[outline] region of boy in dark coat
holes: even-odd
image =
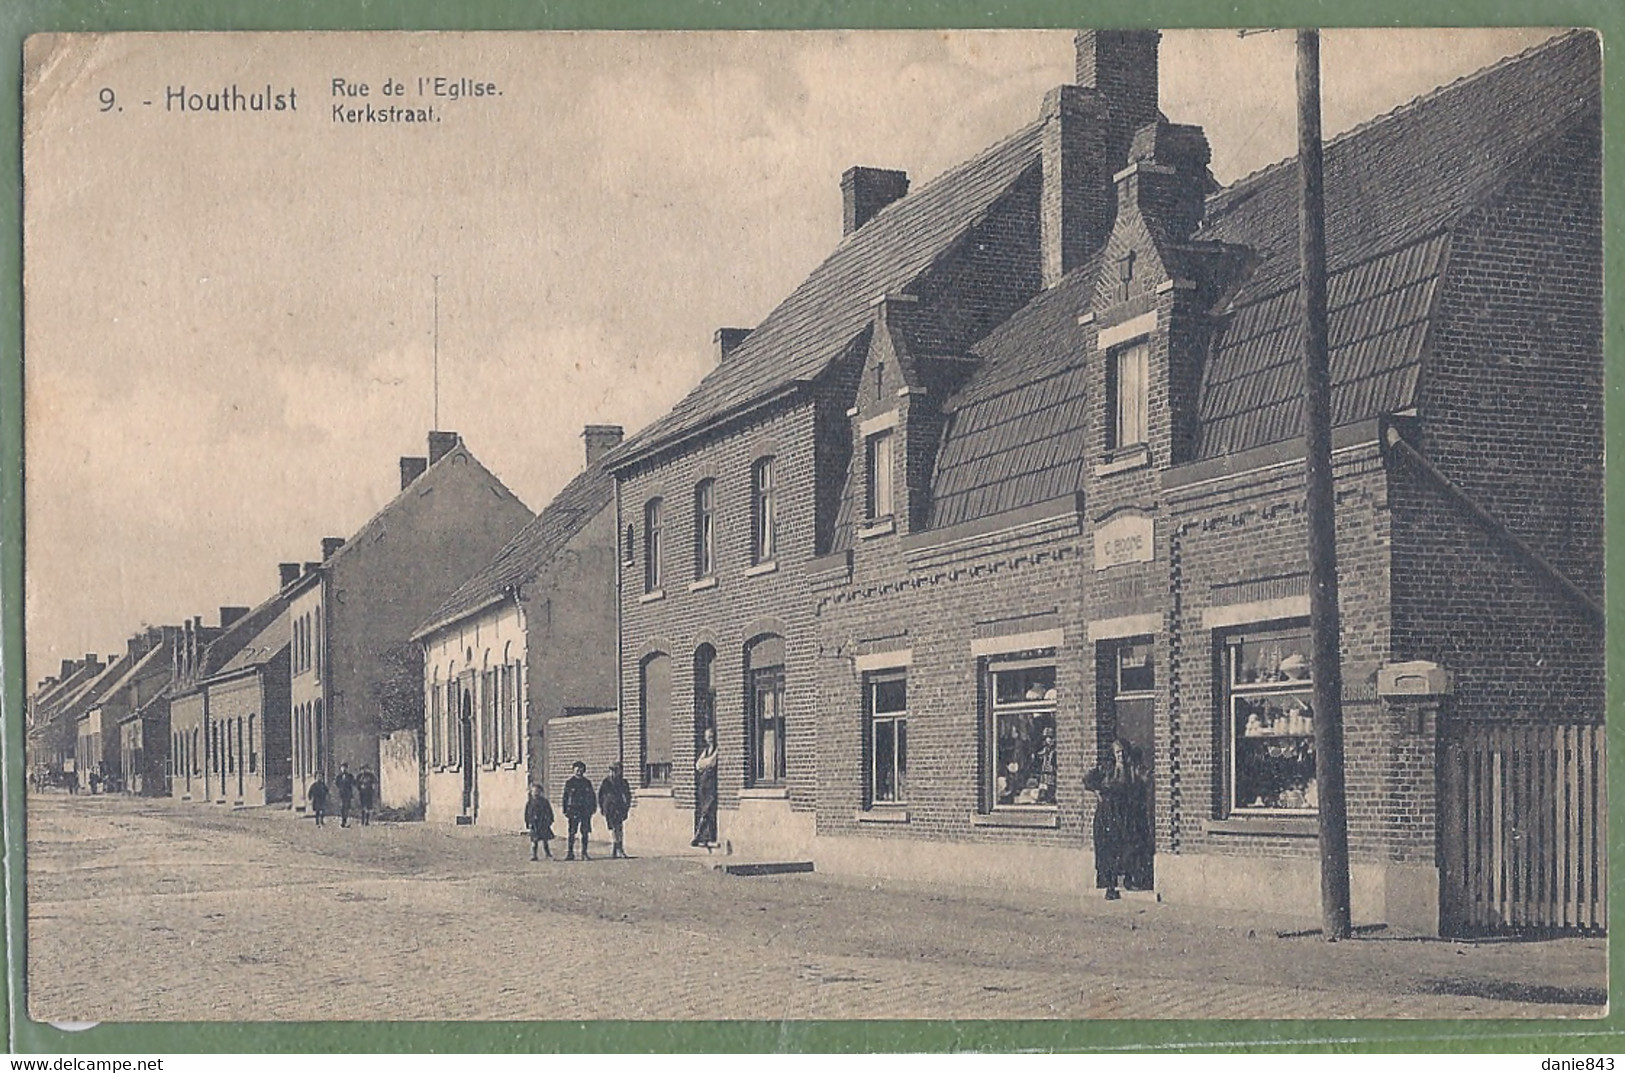
[[[328,787],[319,776],[307,789],[307,798],[317,826],[324,826],[324,817],[326,812],[329,793]]]
[[[586,777],[586,765],[580,761],[573,763],[573,776],[566,782],[563,792],[562,805],[569,824],[567,861],[575,860],[574,847],[578,829],[580,833],[583,860],[590,860],[588,845],[591,828],[591,818],[597,807],[596,797],[592,784]]]
[[[629,785],[622,775],[622,764],[617,761],[610,764],[609,773],[600,785],[598,792],[598,807],[613,836],[612,858],[625,858],[623,839],[623,826],[631,808],[631,793]]]
[[[538,860],[537,849],[539,844],[549,860],[553,859],[550,846],[551,839],[555,837],[552,828],[554,814],[550,804],[543,793],[541,785],[531,784],[529,791],[529,796],[525,807],[524,822],[532,842],[532,861]]]
[[[355,778],[355,787],[358,798],[360,823],[363,827],[369,825],[371,813],[375,805],[377,790],[377,776],[365,765]]]
[[[347,764],[341,764],[340,771],[335,778],[334,789],[338,792],[340,806],[341,820],[341,827],[347,827],[349,813],[356,786],[356,779],[348,770]]]

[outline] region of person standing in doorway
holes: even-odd
[[[1104,890],[1106,900],[1120,899],[1120,881],[1132,889],[1141,888],[1151,858],[1150,833],[1146,810],[1147,778],[1132,746],[1121,738],[1116,738],[1100,764],[1085,777],[1084,787],[1100,795],[1092,827],[1098,887]]]
[[[529,794],[524,813],[524,822],[532,843],[532,861],[538,860],[537,849],[539,845],[548,859],[553,860],[550,843],[555,836],[552,827],[554,820],[554,813],[539,784],[532,784],[529,789]]]
[[[588,845],[591,828],[591,818],[597,807],[596,796],[592,785],[586,776],[586,765],[580,761],[573,763],[573,775],[566,783],[563,791],[562,806],[568,822],[568,842],[567,861],[575,860],[575,842],[579,830],[581,840],[581,859],[590,860]]]
[[[619,761],[611,763],[608,774],[600,785],[598,792],[598,807],[613,837],[612,858],[626,858],[623,837],[624,824],[631,808],[631,790],[623,775],[622,765]]]
[[[314,817],[316,826],[323,826],[329,797],[329,789],[319,775],[307,790],[307,799]]]
[[[356,779],[348,770],[347,763],[341,763],[339,772],[335,778],[334,786],[339,798],[341,821],[341,827],[348,827],[348,818],[356,788]]]
[[[705,846],[708,850],[717,843],[718,772],[718,749],[716,744],[714,728],[707,726],[702,733],[700,747],[694,764],[695,778],[695,833],[691,846]]]
[[[358,800],[360,825],[369,826],[371,814],[375,807],[378,785],[377,776],[365,764],[354,780]]]

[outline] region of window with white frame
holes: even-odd
[[[776,529],[777,523],[776,504],[775,461],[771,456],[756,460],[752,472],[752,564],[761,564],[773,561],[776,553]]]
[[[716,561],[715,555],[716,494],[714,480],[709,478],[698,482],[695,491],[694,520],[694,571],[696,580],[712,576],[715,572]]]
[[[892,430],[888,429],[868,437],[866,446],[867,472],[866,510],[868,520],[875,521],[890,518],[894,512],[893,480],[894,462],[893,449],[894,439]]]
[[[905,671],[897,670],[870,674],[865,677],[865,720],[864,749],[866,758],[866,796],[868,806],[901,804],[907,801],[907,680]]]
[[[989,660],[985,676],[988,707],[986,755],[988,759],[985,790],[992,808],[1053,807],[1056,801],[1056,671],[1053,653],[1047,652],[1020,658]]]
[[[1149,344],[1144,338],[1109,351],[1108,359],[1107,391],[1111,415],[1107,428],[1111,438],[1107,449],[1118,449],[1146,442],[1148,421]]]
[[[439,671],[435,670],[428,692],[428,733],[431,765],[436,768],[445,766],[444,739],[445,735],[444,720],[444,696],[439,679]]]
[[[660,590],[662,585],[662,546],[663,542],[662,519],[662,500],[658,497],[647,501],[644,510],[645,593],[654,593]]]
[[[1286,628],[1236,630],[1221,636],[1224,673],[1222,696],[1228,763],[1225,810],[1236,814],[1315,813],[1318,808],[1313,731],[1313,704],[1310,635],[1305,625]]]

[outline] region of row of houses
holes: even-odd
[[[401,496],[358,533],[284,575],[271,602],[145,637],[172,650],[168,739],[135,735],[152,785],[213,801],[292,799],[338,760],[379,764],[386,799],[443,822],[514,824],[530,781],[557,792],[568,763],[623,761],[638,787],[630,838],[647,849],[682,848],[692,839],[696,756],[708,734],[718,743],[719,835],[744,857],[814,861],[821,870],[1070,890],[1093,889],[1091,770],[1119,738],[1145,759],[1156,893],[1165,899],[1313,915],[1319,900],[1303,465],[1295,166],[1283,162],[1222,188],[1211,176],[1206,133],[1161,114],[1155,31],[1080,31],[1075,82],[1046,94],[1031,124],[916,190],[901,172],[857,166],[843,174],[843,234],[831,255],[758,326],[716,332],[716,366],[670,412],[625,442],[614,426],[587,427],[585,471],[533,516],[448,434],[432,433],[428,469],[403,458]],[[1325,146],[1348,811],[1355,919],[1429,931],[1601,928],[1605,919],[1600,78],[1596,36],[1570,32],[1354,129]],[[111,663],[67,666],[38,703],[81,718],[80,749],[108,751],[107,720],[142,721],[137,640]]]

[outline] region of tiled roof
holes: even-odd
[[[492,561],[461,586],[450,598],[413,633],[416,640],[440,627],[459,620],[491,604],[544,568],[584,526],[614,501],[614,479],[600,460],[572,479],[534,520],[526,525]]]
[[[970,381],[947,404],[949,422],[936,462],[929,526],[937,528],[1052,499],[1082,488],[1088,418],[1083,361],[1085,341],[1077,319],[1094,292],[1098,263],[1092,260],[1040,295],[974,348],[980,363]]]
[[[260,642],[261,637],[269,632],[269,626],[280,619],[284,632],[290,632],[285,617],[287,601],[280,591],[252,609],[211,640],[205,648],[196,680],[200,682],[225,671],[247,647]]]
[[[1037,170],[1040,124],[1034,123],[965,164],[946,173],[883,210],[852,234],[721,363],[667,414],[650,425],[615,452],[610,463],[618,464],[738,409],[771,396],[785,386],[814,379],[870,324],[873,301],[882,294],[903,292],[930,269],[955,242],[973,228],[1029,169]]]
[[[247,641],[237,640],[240,645],[219,667],[214,675],[228,675],[269,662],[281,649],[291,646],[291,630],[286,600],[274,597],[256,610],[260,615],[251,612],[244,620],[251,622],[257,618],[265,620],[257,631],[245,631]]]
[[[1324,155],[1333,420],[1340,423],[1411,406],[1450,228],[1577,120],[1595,115],[1600,98],[1600,68],[1596,35],[1579,30],[1553,39],[1397,109],[1328,143]],[[1231,303],[1232,317],[1208,360],[1202,395],[1198,455],[1212,457],[1298,435],[1302,394],[1297,317],[1297,168],[1290,160],[1248,177],[1210,198],[1199,238],[1243,244],[1261,259]]]
[[[126,669],[106,687],[102,694],[104,698],[112,695],[133,681],[144,672],[151,670],[153,666],[161,661],[167,662],[170,653],[167,644],[158,644],[133,660],[126,657],[119,662],[127,665]]]

